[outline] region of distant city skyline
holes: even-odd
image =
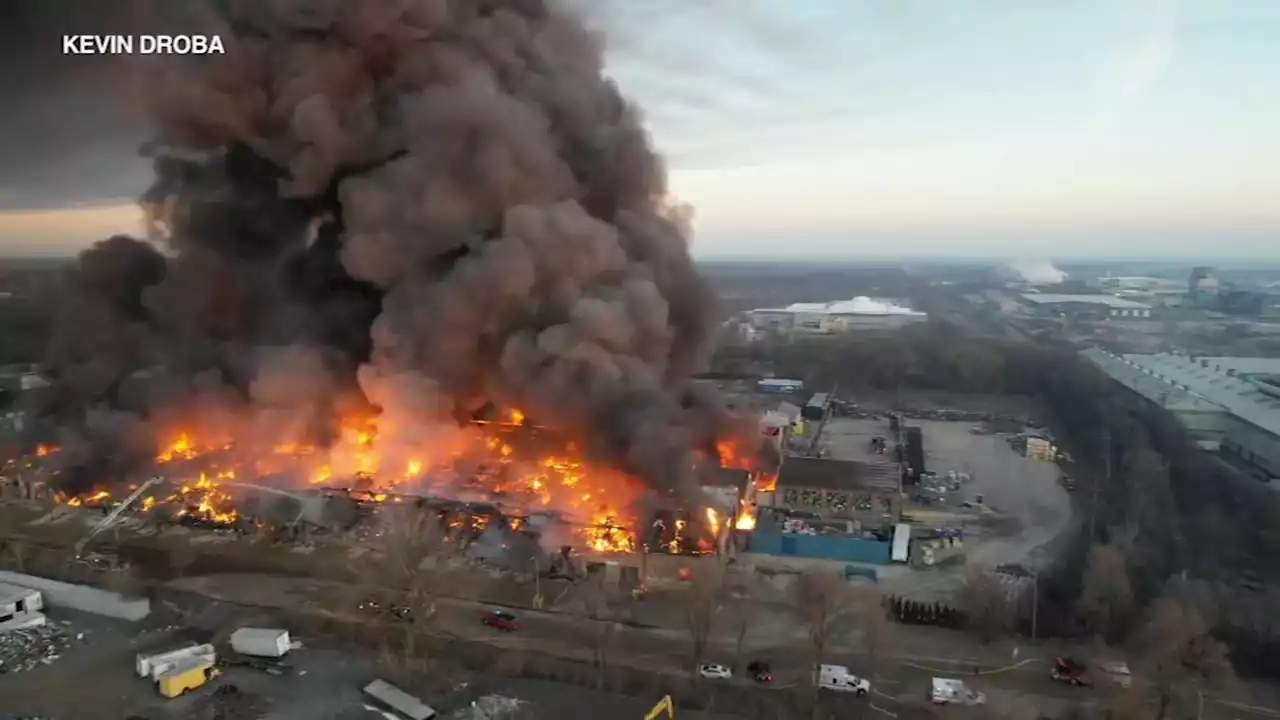
[[[694,254],[707,258],[846,258],[956,256],[1011,258],[1270,258],[1280,255],[1280,145],[1272,137],[1280,122],[1280,94],[1269,75],[1280,60],[1280,3],[1263,0],[1146,0],[1027,4],[1009,0],[813,0],[788,5],[754,0],[578,0],[609,40],[609,71],[644,112],[658,149],[668,154],[672,196],[695,207]],[[140,215],[127,199],[144,188],[150,169],[132,156],[142,132],[134,126],[95,116],[91,88],[82,83],[51,84],[63,95],[49,99],[33,84],[0,149],[14,156],[0,182],[0,253],[32,255],[68,254],[113,232],[140,232]],[[59,110],[58,122],[45,121],[31,107]]]

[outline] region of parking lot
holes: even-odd
[[[62,720],[121,720],[132,715],[151,720],[380,720],[389,716],[371,705],[360,689],[385,667],[375,652],[327,641],[303,638],[303,647],[288,654],[283,676],[244,667],[226,667],[209,685],[172,700],[160,697],[153,683],[136,677],[135,656],[209,640],[208,626],[235,617],[224,607],[213,606],[198,621],[200,628],[184,626],[162,608],[141,625],[78,613],[51,611],[52,628],[43,635],[65,637],[66,645],[51,653],[52,641],[32,641],[25,655],[15,637],[0,637],[0,654],[10,671],[0,674],[0,709],[5,713]],[[500,716],[528,720],[550,719],[587,720],[605,713],[621,717],[642,717],[659,698],[632,698],[549,681],[516,679],[467,672],[451,666],[446,659],[431,664],[433,691],[422,696],[446,718],[482,720],[491,716],[474,712],[472,702],[518,709],[518,713]],[[709,720],[728,720],[729,716],[682,711],[681,717]],[[31,662],[17,663],[29,654]]]

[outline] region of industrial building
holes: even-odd
[[[758,329],[784,333],[817,334],[835,334],[862,329],[893,329],[928,320],[927,314],[901,305],[893,301],[879,300],[863,296],[848,300],[824,303],[794,303],[784,308],[764,308],[748,311],[751,325]]]
[[[773,502],[775,508],[806,514],[825,520],[850,520],[864,526],[877,528],[896,523],[901,509],[901,495],[899,491],[899,471],[895,464],[798,457],[788,457],[783,463],[779,471]]]
[[[1146,319],[1151,317],[1151,306],[1109,295],[1027,293],[1020,296],[1024,303],[1031,307],[1034,312],[1042,316],[1069,317],[1080,319]]]
[[[1186,285],[1178,281],[1165,278],[1142,276],[1109,276],[1099,279],[1099,285],[1104,292],[1110,293],[1175,291],[1181,293],[1185,292]]]
[[[1172,413],[1205,446],[1231,453],[1259,472],[1271,478],[1280,478],[1280,359],[1217,357],[1195,357],[1181,354],[1117,355],[1095,348],[1082,352],[1086,357],[1119,383]]]

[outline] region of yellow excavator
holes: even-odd
[[[675,716],[674,709],[674,705],[669,695],[663,697],[645,717],[645,720],[655,720],[665,714],[669,720],[674,720]]]

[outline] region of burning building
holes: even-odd
[[[176,58],[140,68],[145,105],[157,138],[143,150],[154,160],[156,180],[140,201],[151,221],[149,238],[111,237],[81,254],[74,291],[58,316],[44,371],[53,384],[32,433],[56,440],[62,451],[45,464],[67,504],[122,497],[131,482],[156,470],[176,480],[169,493],[140,499],[213,524],[235,523],[234,488],[341,488],[376,496],[430,497],[489,504],[505,517],[555,511],[575,522],[583,545],[601,551],[630,549],[655,512],[678,508],[681,522],[713,525],[693,470],[700,455],[745,468],[758,440],[754,421],[732,417],[714,395],[689,382],[707,354],[716,323],[714,296],[689,257],[687,211],[668,201],[664,170],[633,108],[603,74],[599,41],[572,12],[545,0],[337,0],[323,4],[210,2],[208,15],[227,45],[227,54]]]

